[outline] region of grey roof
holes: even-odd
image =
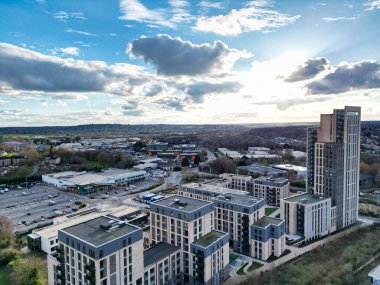
[[[214,230],[201,237],[197,240],[192,243],[194,244],[202,247],[206,247],[208,246],[220,238],[226,235],[228,233],[221,232]]]
[[[270,167],[263,166],[258,164],[251,164],[253,165],[245,166],[239,166],[238,169],[245,169],[253,173],[258,173],[262,175],[273,175],[286,174],[286,171]]]
[[[262,227],[264,228],[272,224],[274,225],[278,225],[285,221],[283,220],[266,216],[263,217],[255,222],[253,225],[258,227]]]
[[[139,230],[137,227],[128,224],[115,219],[108,217],[102,216],[82,223],[60,230],[74,236],[96,247],[109,242],[113,240],[127,235],[132,232]]]
[[[285,201],[292,202],[297,202],[303,204],[310,204],[324,200],[328,199],[330,198],[326,198],[312,194],[308,193],[303,193],[305,194],[301,194],[297,195],[284,199]]]
[[[284,186],[289,183],[289,182],[287,178],[283,178],[279,177],[277,178],[269,176],[262,176],[253,180],[257,183],[258,181],[260,184],[276,186]]]
[[[170,255],[171,254],[175,253],[176,251],[180,250],[180,248],[170,244],[163,242],[162,242],[155,245],[144,251],[143,255],[144,259],[144,268],[145,268]]]
[[[204,207],[212,204],[212,202],[205,201],[191,198],[182,196],[175,195],[168,198],[155,202],[151,203],[153,204],[179,210],[186,212],[192,212]]]
[[[221,195],[214,198],[213,199],[214,201],[227,202],[233,204],[244,206],[252,206],[261,201],[262,199],[255,198],[251,196],[229,193],[227,194]]]

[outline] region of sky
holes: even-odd
[[[380,120],[380,0],[349,1],[341,0],[320,1],[276,0],[239,1],[235,0],[204,1],[176,0],[80,0],[1,0],[0,5],[0,126],[76,125],[94,123],[147,124],[207,124],[318,122],[321,113],[331,113],[333,108],[341,108],[347,105],[362,106],[362,120]]]

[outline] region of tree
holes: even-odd
[[[105,152],[101,152],[97,155],[96,160],[103,165],[106,165],[108,162],[109,157],[108,156]]]
[[[145,147],[146,145],[145,141],[140,140],[140,141],[135,142],[133,145],[133,150],[137,152],[139,152],[141,148]]]
[[[0,241],[2,242],[9,243],[13,236],[13,225],[12,221],[8,218],[4,216],[1,216],[0,219]]]
[[[216,174],[229,173],[235,173],[236,169],[236,167],[235,163],[231,160],[227,158],[224,157],[220,157],[215,160],[214,160],[209,163],[211,170],[211,172]]]
[[[14,285],[43,285],[47,284],[47,270],[46,266],[43,261],[39,258],[35,256],[33,256],[26,258],[17,260],[14,264],[13,270],[10,275],[10,279]]]
[[[197,155],[196,157],[195,155],[194,164],[195,165],[199,165],[199,164],[201,161],[201,159],[199,155]]]
[[[184,167],[186,167],[190,165],[189,159],[185,156],[182,160],[181,162],[181,166]]]

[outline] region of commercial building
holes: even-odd
[[[277,165],[273,165],[273,169],[274,168],[286,171],[286,172],[290,172],[291,171],[296,173],[302,181],[306,179],[307,172],[307,168],[303,166],[294,165],[290,164],[279,164]]]
[[[289,197],[289,183],[288,179],[278,177],[278,178],[267,176],[263,176],[256,179],[254,179],[252,188],[250,192],[253,197],[257,198],[264,199],[265,203],[269,205],[279,207],[280,205],[280,200]]]
[[[224,232],[229,233],[229,239],[234,251],[247,255],[250,255],[250,226],[259,219],[264,216],[264,200],[254,198],[249,196],[233,194],[229,193],[215,197],[212,201],[214,202],[215,224],[215,229]]]
[[[191,245],[191,258],[193,265],[193,270],[189,284],[200,285],[207,285],[222,284],[229,276],[229,270],[228,266],[229,262],[229,254],[228,235],[229,234],[213,230],[195,241]]]
[[[0,156],[0,167],[14,166],[19,165],[20,161],[24,159],[24,157],[15,155],[6,155],[4,156]]]
[[[240,152],[232,150],[230,150],[226,148],[218,148],[218,151],[223,155],[227,157],[234,158],[232,159],[239,158],[243,157],[243,156]]]
[[[321,196],[331,198],[332,206],[336,208],[336,217],[337,229],[343,228],[357,221],[358,213],[359,176],[360,150],[361,107],[353,107],[347,106],[343,109],[334,109],[333,114],[321,114],[320,127],[308,130],[307,156],[308,172],[308,179],[307,186],[309,191]]]
[[[267,167],[262,165],[256,164],[251,164],[253,165],[245,166],[241,166],[237,167],[239,175],[240,174],[246,175],[261,176],[271,176],[282,177],[287,175],[287,171],[278,169],[271,167]]]
[[[380,265],[378,265],[378,266],[368,273],[369,281],[370,279],[370,284],[377,285],[379,285],[380,283]]]
[[[251,257],[263,260],[267,260],[271,256],[279,257],[284,252],[285,248],[285,221],[283,220],[264,216],[264,217],[255,222],[251,227]]]
[[[123,284],[134,285],[143,285],[143,279],[144,268],[143,257],[143,248],[142,229],[108,217],[98,217],[98,218],[88,221],[63,229],[59,230],[59,246],[55,258],[50,255],[48,259],[49,277],[49,284],[65,284],[69,285],[80,284],[112,284],[119,285]]]
[[[281,218],[285,220],[285,226],[286,234],[290,235],[301,236],[306,242],[326,235],[336,230],[336,208],[331,206],[331,198],[325,198],[308,193],[304,193],[281,200],[280,212]]]
[[[144,180],[148,174],[144,171],[130,171],[122,169],[115,169],[111,168],[100,171],[87,172],[87,171],[80,172],[72,171],[68,171],[49,174],[42,175],[42,181],[46,183],[54,186],[60,189],[76,192],[77,193],[86,195],[94,193],[99,190],[111,189],[118,186],[123,186],[138,181]]]
[[[227,188],[227,183],[223,182],[216,185],[209,183],[189,183],[181,186],[177,191],[179,195],[196,199],[210,201],[215,197],[225,194],[229,193],[243,195],[248,195],[250,192],[237,190]],[[220,181],[215,181],[218,182]]]
[[[144,285],[151,285],[166,284],[171,285],[178,284],[182,284],[182,280],[181,263],[182,261],[180,248],[173,245],[166,243],[162,242],[155,245],[144,251],[143,255],[144,263]]]

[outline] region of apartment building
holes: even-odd
[[[144,285],[153,285],[166,284],[171,285],[178,284],[182,284],[182,280],[181,263],[182,261],[180,248],[173,245],[166,243],[162,242],[155,245],[144,251],[143,258],[144,256]]]
[[[195,241],[191,245],[191,258],[193,265],[193,271],[191,275],[190,284],[199,285],[207,285],[222,284],[229,276],[229,254],[228,235],[229,234],[213,230]]]
[[[280,200],[289,197],[289,183],[288,179],[280,177],[277,178],[269,176],[264,176],[254,179],[253,186],[251,190],[251,195],[256,198],[264,199],[265,203],[269,205],[279,207],[280,205]]]
[[[282,199],[280,208],[281,214],[281,219],[285,219],[285,228],[286,234],[302,236],[305,241],[309,241],[326,235],[336,230],[336,208],[331,206],[331,198],[326,198],[308,193],[293,196],[286,199]]]
[[[279,257],[284,252],[285,248],[285,221],[281,219],[273,218],[265,216],[264,217],[255,222],[251,227],[251,257],[263,260],[267,260],[271,256]]]
[[[221,183],[220,184],[218,180],[216,185],[209,183],[189,183],[181,186],[178,190],[178,195],[182,196],[201,200],[210,201],[214,198],[220,195],[223,195],[228,193],[232,193],[242,195],[249,195],[249,192],[227,188],[226,182]]]
[[[253,183],[253,179],[251,176],[241,175],[226,173],[227,174],[222,174],[219,176],[227,181],[227,187],[231,189],[239,190],[244,191],[251,192]]]
[[[189,281],[193,271],[193,264],[191,260],[191,244],[196,240],[207,234],[214,229],[214,220],[213,203],[208,201],[199,200],[187,197],[179,196],[176,195],[150,204],[150,231],[151,243],[154,244],[163,241],[176,246],[180,248],[182,253],[183,263],[181,270],[184,274],[184,279],[185,283]]]
[[[259,219],[264,216],[264,200],[254,198],[249,196],[233,194],[229,193],[216,197],[212,200],[214,204],[215,229],[229,234],[229,239],[234,251],[247,255],[250,255],[250,226]]]
[[[143,257],[143,248],[142,229],[117,220],[103,216],[64,229],[60,229],[58,233],[59,244],[55,258],[51,254],[48,259],[49,277],[49,284],[54,284],[79,285],[86,284],[101,285],[105,284],[126,285],[143,285],[143,279],[144,268]]]
[[[334,109],[333,114],[321,114],[320,128],[313,128],[308,130],[307,155],[308,175],[307,186],[309,192],[326,197],[331,198],[333,207],[336,207],[336,221],[337,229],[343,228],[357,221],[358,210],[359,177],[360,155],[360,139],[361,117],[361,107],[356,107],[347,106],[343,109]]]

